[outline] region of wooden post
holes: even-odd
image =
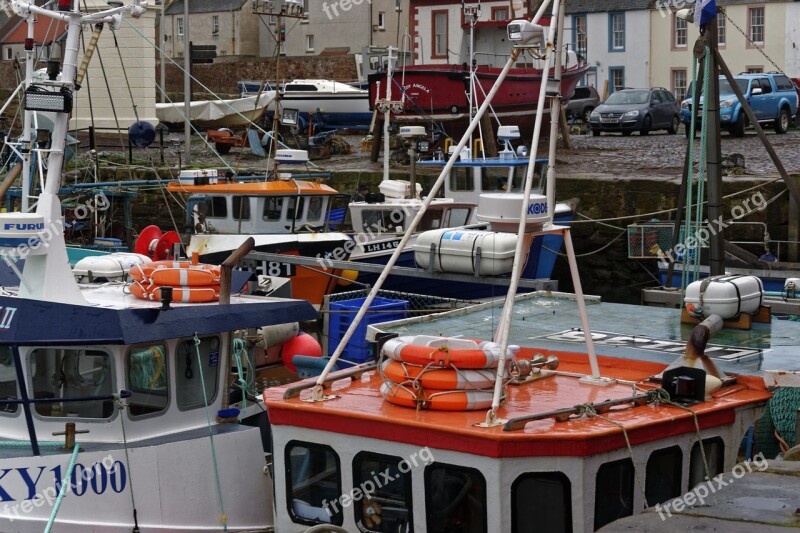
[[[372,143],[370,159],[371,162],[377,162],[378,160],[382,143],[383,133],[383,118],[378,118],[372,139]],[[385,157],[389,157],[389,154],[386,154]]]
[[[221,264],[220,287],[220,295],[219,304],[229,304],[231,296],[231,283],[232,279],[231,274],[232,268],[246,255],[255,247],[255,241],[253,237],[249,237]]]
[[[487,157],[498,157],[497,143],[492,126],[492,122],[491,117],[488,113],[484,113],[481,117],[480,122],[483,141],[482,149]],[[473,157],[477,157],[477,154],[473,154]]]
[[[559,127],[563,141],[564,149],[571,149],[571,139],[564,106],[560,107],[559,120]]]

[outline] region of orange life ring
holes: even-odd
[[[173,287],[172,301],[183,303],[205,303],[219,301],[219,285],[212,285],[210,286],[181,286]],[[130,286],[130,293],[140,299],[154,301],[160,301],[161,297],[161,286],[153,284],[145,285],[137,281]]]
[[[489,369],[470,370],[433,368],[400,362],[387,358],[382,365],[381,369],[383,377],[390,382],[401,384],[415,382],[423,388],[441,390],[470,390],[485,389],[493,387],[496,379],[496,371]]]
[[[135,266],[130,270],[130,274],[133,279],[140,282],[166,286],[206,286],[219,284],[221,270],[219,266],[206,264],[194,264],[183,261],[159,261]]]
[[[424,409],[456,411],[487,409],[491,407],[493,394],[492,390],[485,390],[465,391],[461,390],[449,391],[426,391],[422,389],[414,389],[410,387],[396,384],[385,380],[381,387],[380,391],[385,400],[393,404],[407,407]]]
[[[388,357],[397,361],[425,366],[430,364],[443,368],[480,369],[489,368],[496,368],[501,357],[501,348],[499,344],[489,341],[476,341],[468,339],[451,337],[439,337],[418,335],[398,337],[389,340],[384,343],[382,351]],[[505,355],[507,361],[514,360],[513,350],[509,349]]]

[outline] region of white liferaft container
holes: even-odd
[[[90,278],[95,281],[104,280],[108,281],[119,280],[123,280],[133,266],[152,262],[148,256],[140,254],[124,252],[117,252],[105,255],[88,256],[81,259],[76,263],[72,270],[73,274],[78,282],[89,282]]]
[[[402,199],[411,197],[410,191],[411,189],[409,181],[403,180],[383,180],[379,186],[379,190],[387,199]],[[420,183],[415,183],[415,187],[417,196],[421,193],[422,187]]]
[[[518,193],[487,193],[480,195],[476,217],[480,221],[489,223],[493,231],[509,232],[516,233],[518,228],[522,203],[525,195]],[[526,218],[526,231],[536,231],[542,228],[548,218],[547,198],[543,195],[530,194]]]
[[[718,315],[724,319],[733,319],[743,313],[752,314],[756,312],[762,304],[763,296],[763,285],[759,277],[746,275],[722,275],[711,277],[691,283],[686,289],[684,300],[684,304],[687,311],[694,316],[701,316],[705,318],[713,314]]]
[[[499,275],[511,272],[516,249],[517,235],[513,234],[479,230],[464,230],[444,229],[424,232],[418,236],[414,245],[415,261],[421,268],[430,269],[440,272],[474,274],[476,259],[480,248],[480,263],[478,267],[478,275]],[[431,254],[432,244],[436,249]],[[529,247],[524,247],[526,255]],[[433,256],[433,265],[431,265],[431,256]]]

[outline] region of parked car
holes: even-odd
[[[667,90],[663,88],[644,88],[642,89],[626,89],[615,91],[600,105],[590,115],[590,125],[593,135],[597,136],[604,132],[620,132],[624,135],[628,135],[637,130],[641,135],[645,135],[654,130],[665,129],[671,134],[675,134],[680,126],[679,106],[673,95]]]
[[[735,82],[748,102],[758,122],[764,125],[772,125],[775,132],[779,134],[786,133],[798,109],[798,92],[791,79],[781,73],[759,73],[757,74],[741,74],[734,77]],[[748,120],[740,103],[727,79],[721,76],[719,80],[720,126],[727,129],[733,136],[743,137]],[[681,102],[681,120],[686,126],[686,136],[690,134],[690,124],[694,98],[690,97]],[[698,114],[695,124],[696,129],[700,128],[702,121],[702,96],[701,105],[695,110]],[[691,83],[686,95],[693,96]]]
[[[600,104],[600,98],[596,89],[591,86],[584,86],[580,87],[576,87],[573,95],[566,104],[565,111],[568,117],[580,119],[585,123],[589,123],[591,112]]]

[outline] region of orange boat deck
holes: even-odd
[[[486,428],[475,425],[485,421],[487,410],[467,411],[436,411],[395,406],[385,401],[379,391],[382,380],[376,370],[369,370],[356,379],[347,378],[332,382],[326,393],[337,395],[335,399],[315,403],[303,401],[311,395],[313,379],[291,386],[265,390],[264,397],[272,424],[295,426],[427,446],[440,446],[453,450],[496,457],[520,457],[538,455],[582,456],[625,447],[625,436],[618,424],[624,427],[632,445],[696,431],[692,414],[687,409],[670,405],[649,404],[635,407],[627,404],[595,418],[577,418],[562,423],[550,418],[528,422],[523,429],[505,431],[502,425]],[[666,366],[658,363],[603,357],[598,358],[602,375],[625,381],[606,386],[579,383],[579,377],[590,373],[587,355],[571,352],[545,351],[560,358],[560,366],[555,374],[525,384],[507,386],[507,400],[498,411],[498,416],[505,419],[534,415],[585,404],[625,398],[651,390],[658,385],[643,381],[662,371]],[[770,397],[760,377],[739,376],[736,382],[714,393],[712,400],[691,406],[702,430],[734,422],[737,409],[766,402]],[[305,387],[298,397],[284,398],[291,388]]]

